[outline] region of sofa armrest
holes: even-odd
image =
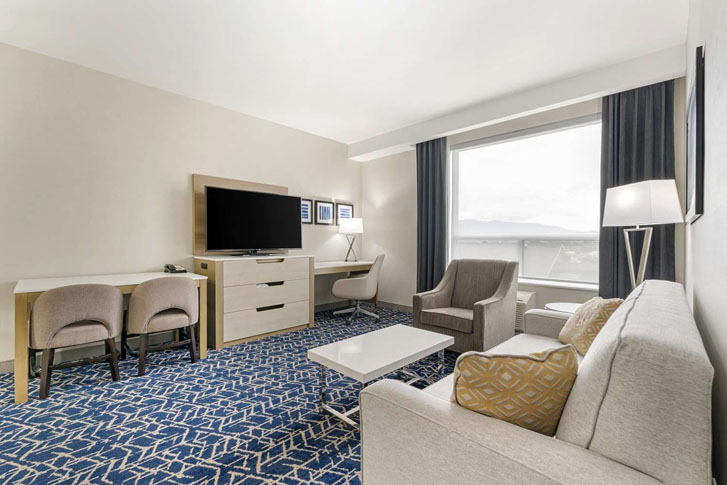
[[[542,309],[533,309],[526,312],[524,316],[524,332],[530,334],[545,336],[557,339],[561,330],[571,315],[566,313]]]
[[[661,483],[651,477],[583,448],[521,428],[511,424],[470,411],[455,404],[435,397],[397,381],[383,380],[365,388],[361,394],[362,479],[366,485],[389,484],[469,483],[518,484],[528,483],[547,484],[654,484]]]

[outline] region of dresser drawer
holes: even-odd
[[[309,258],[264,258],[262,259],[256,259],[236,261],[225,261],[223,270],[224,272],[224,286],[235,286],[288,280],[309,279]]]
[[[227,342],[281,330],[292,327],[308,324],[309,301],[305,300],[289,303],[285,303],[282,307],[259,310],[255,309],[245,310],[226,314],[224,318],[224,340]]]
[[[228,313],[242,310],[253,309],[284,303],[288,303],[305,300],[309,300],[309,279],[300,279],[297,280],[277,282],[279,284],[274,284],[267,286],[265,284],[236,286],[224,288],[224,313]]]

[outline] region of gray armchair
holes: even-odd
[[[415,327],[455,337],[455,342],[451,349],[459,352],[487,350],[514,336],[515,326],[518,263],[498,260],[460,259],[451,262],[438,286],[430,291],[413,295],[413,322]]]

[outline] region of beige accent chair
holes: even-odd
[[[455,342],[451,349],[458,352],[487,350],[514,336],[515,327],[518,263],[498,260],[468,259],[459,259],[451,262],[442,279],[434,290],[413,295],[413,324],[416,327],[455,337]]]
[[[199,306],[197,286],[193,280],[185,277],[163,277],[144,282],[136,287],[132,294],[129,302],[128,317],[128,335],[140,335],[140,342],[138,364],[138,375],[143,376],[145,372],[147,352],[159,351],[188,345],[192,364],[197,361],[195,330],[194,325],[199,321]],[[150,334],[168,331],[173,330],[185,331],[188,335],[182,340],[149,347],[148,339]]]
[[[336,311],[332,314],[337,315],[352,313],[348,320],[349,324],[360,312],[364,314],[377,319],[378,315],[361,307],[362,301],[371,300],[376,296],[378,288],[378,280],[385,255],[381,254],[376,257],[372,266],[367,273],[362,274],[343,279],[337,280],[332,287],[332,294],[338,298],[346,299],[355,301],[355,306],[347,309]]]
[[[48,397],[52,370],[60,369],[105,361],[109,362],[113,382],[120,379],[115,341],[116,337],[120,335],[123,319],[123,297],[120,290],[112,286],[95,284],[65,286],[49,290],[40,295],[33,305],[30,318],[30,349],[43,351],[41,369],[39,398],[44,399]],[[55,349],[100,342],[105,342],[105,355],[53,365]]]

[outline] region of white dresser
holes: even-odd
[[[216,349],[235,343],[313,325],[314,297],[314,258],[310,256],[298,256],[276,255],[272,256],[199,256],[194,258],[195,272],[208,277],[208,339],[212,347]]]

